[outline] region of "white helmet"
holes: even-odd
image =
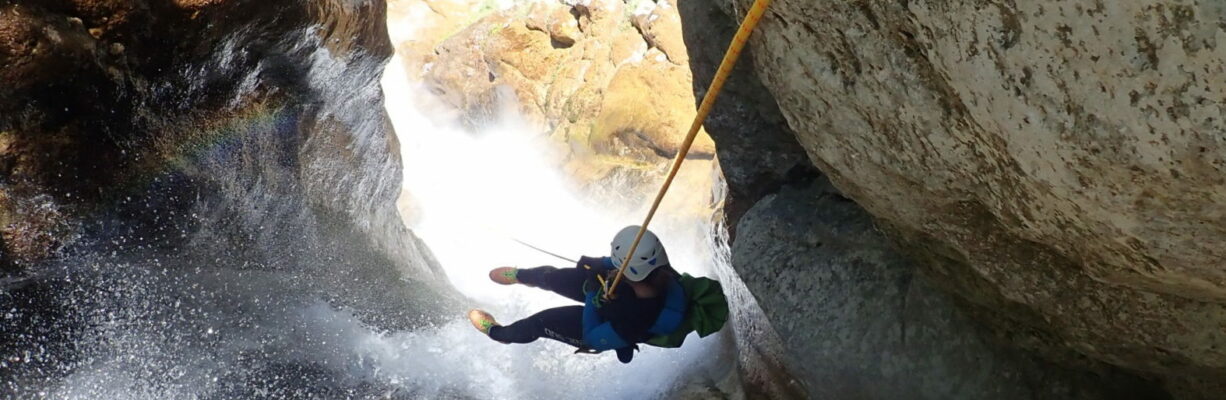
[[[649,230],[644,233],[624,274],[627,279],[637,282],[641,281],[657,268],[669,264],[668,257],[662,244],[655,234]],[[633,225],[624,228],[615,235],[611,244],[611,254],[615,267],[620,268],[625,260],[628,252],[641,226]]]

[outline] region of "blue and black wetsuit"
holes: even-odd
[[[619,296],[597,308],[587,307],[578,305],[559,307],[545,310],[509,325],[492,327],[488,333],[492,339],[509,343],[529,343],[543,337],[556,340],[577,347],[598,350],[618,350],[619,359],[628,362],[634,344],[645,342],[653,336],[649,331],[664,307],[664,296],[640,299],[624,280],[616,290]],[[577,302],[584,302],[596,294],[584,291],[585,282],[595,274],[603,274],[615,268],[608,258],[581,257],[577,266],[573,268],[558,268],[547,266],[518,270],[517,280],[524,284],[552,291]],[[584,265],[590,266],[593,270],[585,269]]]

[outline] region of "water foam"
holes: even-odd
[[[576,193],[571,182],[559,172],[560,155],[552,153],[549,139],[517,122],[514,113],[504,113],[492,127],[473,133],[426,115],[419,109],[424,91],[409,81],[398,58],[393,59],[383,79],[389,113],[398,132],[405,169],[405,191],[413,203],[412,227],[432,249],[454,286],[505,323],[550,307],[575,304],[552,293],[520,286],[505,287],[491,283],[485,275],[490,268],[505,265],[528,267],[550,264],[565,268],[569,264],[512,241],[512,237],[569,257],[607,255],[609,239],[620,227],[640,221],[643,204],[624,204],[624,198],[590,199]],[[414,353],[406,359],[428,360],[437,377],[454,385],[472,384],[478,397],[501,398],[652,398],[664,395],[718,361],[722,339],[718,336],[701,339],[693,337],[680,349],[672,350],[644,347],[631,365],[620,365],[611,354],[573,356],[571,347],[545,339],[528,345],[501,345],[477,333],[457,314],[457,321],[430,332],[412,332],[374,339],[382,348],[397,347]],[[709,275],[713,261],[706,234],[709,220],[666,220],[652,228],[661,233],[676,267],[683,272]],[[412,361],[382,370],[413,375]]]

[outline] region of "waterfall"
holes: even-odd
[[[31,127],[70,121],[85,128],[70,133],[102,142],[71,142],[85,151],[104,153],[127,164],[75,165],[79,169],[105,169],[113,184],[86,183],[91,198],[31,196],[31,207],[65,213],[62,249],[21,274],[0,278],[0,397],[25,399],[434,398],[660,398],[700,387],[727,387],[736,365],[725,333],[700,340],[692,336],[681,350],[644,347],[632,364],[622,365],[610,354],[575,356],[567,346],[549,341],[511,346],[495,343],[470,327],[464,315],[467,307],[482,307],[506,323],[567,301],[532,288],[494,286],[485,271],[497,265],[560,265],[558,260],[510,241],[513,237],[572,257],[605,254],[612,234],[623,225],[639,223],[645,203],[628,178],[606,179],[580,192],[563,172],[555,146],[507,112],[476,133],[459,128],[421,108],[427,101],[394,59],[381,89],[375,84],[390,50],[379,24],[365,24],[382,13],[377,2],[330,0],[261,7],[259,2],[222,2],[174,40],[133,40],[175,56],[154,68],[123,68],[124,80],[95,83],[117,97],[99,100],[97,92],[64,93],[64,98],[81,103],[109,103],[94,115],[73,109],[70,118],[31,122]],[[707,214],[670,213],[655,223],[679,271],[706,275],[714,271]],[[407,198],[402,223],[391,202],[401,178],[383,109],[385,104],[398,133]],[[167,18],[147,20],[171,26],[195,15],[138,9]],[[680,190],[665,209],[692,199]],[[713,171],[698,169],[687,174],[710,181]],[[157,46],[190,43],[190,53]],[[80,183],[68,175],[54,183]],[[340,37],[361,45],[338,45]]]
[[[474,133],[435,117],[422,109],[436,109],[420,84],[410,81],[399,59],[394,57],[384,76],[383,84],[389,113],[400,139],[405,175],[406,206],[401,208],[411,228],[427,243],[453,285],[472,300],[471,307],[489,310],[501,323],[509,323],[547,308],[575,304],[555,294],[523,286],[500,286],[488,280],[487,271],[498,266],[532,267],[542,265],[569,267],[568,263],[516,242],[518,240],[570,258],[608,255],[610,238],[620,227],[641,222],[644,204],[627,204],[643,196],[592,196],[584,193],[560,171],[561,158],[547,137],[518,120],[513,107],[503,107],[492,123]],[[492,341],[472,328],[458,311],[453,322],[430,332],[417,332],[392,339],[382,347],[438,349],[422,358],[430,360],[429,377],[450,383],[443,386],[473,388],[472,395],[487,398],[656,398],[679,390],[679,386],[730,374],[728,364],[720,365],[725,343],[720,335],[702,339],[692,337],[681,349],[661,349],[644,346],[631,365],[621,365],[612,354],[576,355],[570,346],[544,339],[525,345],[504,345]],[[710,276],[714,261],[708,236],[710,219],[688,218],[663,218],[651,228],[661,234],[677,270]],[[423,372],[410,366],[412,356],[392,367],[410,381],[420,379]],[[585,192],[615,193],[626,188],[608,187]],[[616,179],[599,184],[617,186]]]

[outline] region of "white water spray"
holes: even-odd
[[[617,229],[640,220],[639,205],[612,204],[581,197],[571,190],[567,178],[559,173],[559,159],[545,137],[517,122],[513,115],[505,115],[490,129],[474,133],[430,119],[417,108],[424,91],[409,81],[398,57],[390,63],[383,82],[388,108],[400,140],[405,173],[405,188],[413,203],[412,227],[432,249],[452,283],[479,306],[488,310],[503,323],[509,323],[547,308],[575,304],[556,294],[522,286],[500,286],[488,280],[487,271],[502,265],[526,267],[545,265],[568,267],[567,263],[515,242],[514,238],[572,258],[607,255],[609,241]],[[448,381],[443,387],[472,387],[478,391],[468,394],[492,398],[652,398],[662,396],[714,366],[721,343],[718,336],[702,339],[691,337],[683,348],[672,350],[644,347],[631,365],[620,365],[612,354],[574,355],[570,346],[544,339],[525,345],[504,345],[492,341],[472,328],[463,315],[457,314],[455,322],[434,330],[363,339],[379,355],[380,371],[401,374],[404,380],[419,383],[426,377]],[[694,226],[677,228],[660,225],[652,228],[662,233],[676,267],[683,272],[706,273],[712,260],[705,249],[706,239],[693,237]],[[672,231],[690,233],[687,237],[669,237]]]

